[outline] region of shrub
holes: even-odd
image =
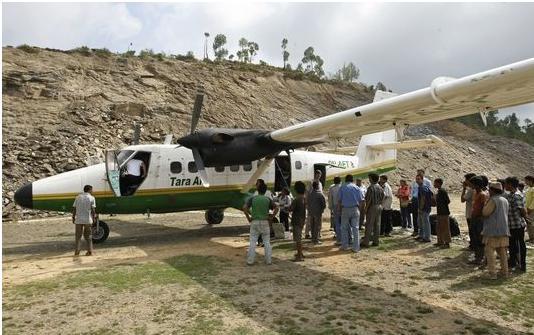
[[[84,56],[91,56],[92,54],[92,53],[91,49],[86,46],[82,46],[71,50],[71,52],[78,53]]]
[[[152,49],[143,49],[145,50],[141,50],[139,54],[139,58],[145,59],[149,57],[153,57],[154,55],[154,53]]]
[[[112,55],[111,51],[106,48],[103,48],[99,49],[92,49],[93,53],[99,57],[101,57],[106,58],[111,56]]]
[[[122,54],[123,56],[128,57],[133,57],[135,54],[135,50],[130,50]]]
[[[17,49],[19,49],[27,53],[36,54],[40,52],[39,48],[33,47],[26,44],[24,44],[17,46]]]

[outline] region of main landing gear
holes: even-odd
[[[224,209],[210,209],[205,212],[205,219],[208,224],[219,224],[223,221],[224,217]]]
[[[92,237],[93,243],[97,244],[102,243],[108,238],[110,232],[109,227],[106,222],[102,221],[103,220],[98,220],[98,223],[94,223],[92,227]]]

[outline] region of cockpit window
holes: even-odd
[[[133,150],[121,150],[117,155],[117,162],[120,167],[122,167],[125,162],[134,155],[135,151]]]

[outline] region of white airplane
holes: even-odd
[[[257,179],[262,178],[275,192],[298,181],[310,181],[316,169],[323,171],[323,185],[328,185],[335,176],[352,175],[365,178],[371,172],[382,173],[396,168],[396,150],[441,143],[440,139],[432,138],[424,140],[404,141],[403,134],[407,126],[480,113],[484,121],[486,112],[534,101],[534,58],[457,79],[442,77],[434,79],[429,87],[397,96],[379,91],[372,103],[274,131],[212,128],[195,131],[200,116],[203,94],[198,94],[195,103],[190,134],[177,140],[178,144],[149,144],[128,146],[119,150],[108,150],[105,154],[105,163],[98,164],[48,177],[23,186],[15,194],[16,203],[27,208],[51,211],[70,211],[74,199],[86,184],[92,185],[97,205],[97,212],[103,214],[150,213],[164,213],[206,209],[206,221],[210,224],[222,223],[225,208],[241,209]],[[355,155],[344,155],[296,150],[334,138],[362,136]],[[121,173],[128,161],[135,158],[144,161],[147,168],[147,176],[137,185],[128,184]],[[109,235],[109,226],[100,220],[94,229],[94,242],[103,242]]]

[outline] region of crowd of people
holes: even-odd
[[[425,170],[417,170],[414,182],[402,179],[394,193],[386,175],[368,174],[369,184],[366,188],[360,179],[355,179],[351,174],[344,176],[344,183],[337,175],[325,195],[321,181],[321,171],[317,170],[312,181],[308,185],[298,180],[294,185],[295,199],[288,188],[283,189],[279,197],[274,197],[267,189],[265,182],[260,178],[256,184],[257,192],[244,206],[244,211],[251,224],[250,244],[246,264],[254,264],[255,249],[261,234],[265,251],[265,262],[271,265],[270,223],[279,209],[281,223],[286,231],[292,231],[296,252],[294,261],[304,261],[302,238],[303,232],[313,245],[321,244],[322,217],[327,207],[330,212],[331,228],[334,232],[335,244],[343,251],[358,253],[360,249],[379,245],[381,236],[390,236],[393,229],[393,197],[399,198],[401,230],[413,230],[412,236],[421,243],[432,243],[430,215],[432,207],[436,207],[436,248],[450,248],[451,234],[449,219],[450,213],[449,205],[451,201],[441,178],[437,178],[432,182],[425,176]],[[460,201],[465,202],[465,212],[469,235],[469,248],[473,253],[473,258],[470,262],[482,268],[487,267],[490,277],[497,277],[496,266],[496,253],[501,263],[500,275],[507,277],[510,271],[526,272],[526,262],[525,227],[530,238],[534,243],[534,176],[524,177],[527,188],[515,177],[490,182],[485,175],[466,174]],[[360,231],[364,228],[364,233],[360,239]]]

